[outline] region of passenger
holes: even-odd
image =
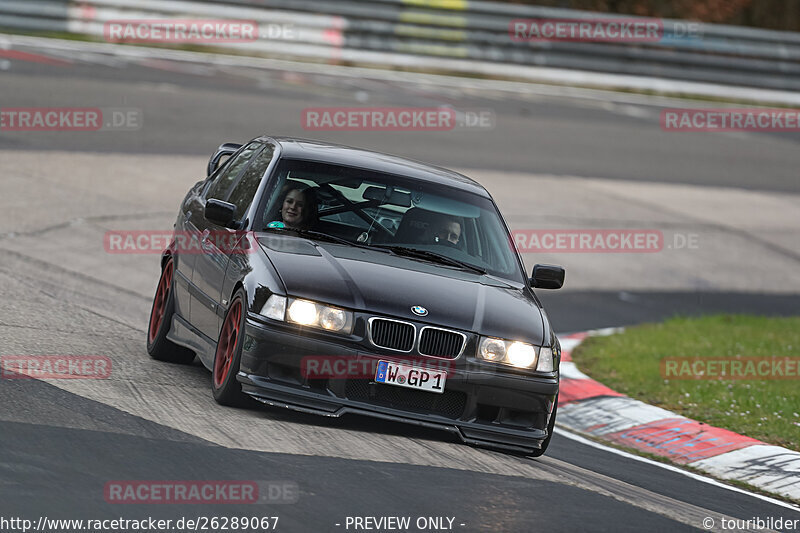
[[[316,195],[312,189],[297,183],[285,185],[280,211],[281,219],[287,228],[294,229],[310,229],[316,223],[317,215],[317,206]]]
[[[460,222],[452,217],[443,221],[435,232],[434,235],[434,240],[436,243],[440,243],[454,247],[459,247],[460,239],[462,231]]]

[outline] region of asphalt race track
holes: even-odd
[[[465,171],[492,191],[512,228],[605,227],[659,228],[669,244],[658,254],[600,254],[524,255],[529,270],[535,262],[557,262],[568,267],[565,290],[540,294],[559,332],[628,325],[684,314],[736,312],[788,315],[800,313],[800,138],[784,134],[733,134],[669,133],[659,130],[659,104],[630,96],[527,94],[420,83],[412,76],[395,80],[362,79],[345,73],[221,66],[152,59],[131,60],[94,52],[28,47],[39,61],[8,60],[0,74],[0,107],[88,107],[137,109],[144,121],[135,131],[69,132],[0,132],[0,355],[106,355],[113,361],[112,378],[105,380],[0,379],[0,517],[97,519],[122,517],[279,516],[278,531],[345,531],[347,516],[451,517],[454,531],[685,531],[703,529],[703,518],[800,517],[800,512],[785,505],[557,434],[546,456],[535,460],[460,445],[447,433],[359,417],[330,419],[264,407],[245,410],[219,407],[210,395],[210,375],[198,364],[179,368],[149,359],[145,349],[147,318],[158,278],[158,255],[106,254],[102,238],[108,230],[169,230],[185,191],[202,176],[208,156],[223,141],[242,142],[263,133],[304,136],[389,152]],[[278,481],[298,488],[296,503],[241,505],[115,505],[104,501],[104,485],[113,480],[202,480]],[[329,106],[442,106],[463,110],[491,110],[494,126],[441,132],[312,132],[301,128],[302,109]],[[697,247],[681,247],[686,235],[697,235]]]

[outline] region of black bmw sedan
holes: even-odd
[[[254,399],[272,405],[330,416],[355,413],[450,430],[466,443],[537,455],[545,452],[553,431],[559,387],[560,345],[533,288],[558,289],[564,282],[563,268],[537,264],[529,278],[509,231],[489,193],[475,181],[452,171],[385,154],[300,139],[261,137],[246,144],[223,144],[208,162],[208,177],[192,187],[181,205],[172,242],[162,255],[160,278],[149,321],[147,348],[152,358],[175,363],[191,363],[196,355],[212,373],[212,394],[221,405],[244,405]]]

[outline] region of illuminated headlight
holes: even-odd
[[[268,299],[264,306],[262,308],[260,314],[268,318],[282,321],[285,319],[286,303],[286,297],[273,294]]]
[[[289,321],[305,326],[316,324],[318,320],[318,313],[316,304],[306,300],[294,300],[290,305],[288,311],[288,317]]]
[[[535,368],[539,372],[553,372],[553,356],[552,349],[548,347],[542,348],[520,342],[488,337],[483,337],[480,342],[477,357],[482,360],[504,364],[520,368]]]
[[[506,356],[507,362],[516,367],[523,368],[530,368],[536,363],[536,351],[532,345],[519,342],[513,342],[508,348]]]
[[[352,328],[353,318],[351,313],[342,309],[328,306],[307,300],[297,299],[290,299],[287,314],[287,321],[292,323],[319,328],[330,331],[348,334]]]

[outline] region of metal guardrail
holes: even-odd
[[[66,32],[68,19],[68,0],[40,1],[14,0],[1,0],[0,5],[0,27],[19,30],[53,32]]]
[[[605,14],[495,2],[458,0],[69,0],[0,0],[0,28],[27,31],[55,31],[102,37],[104,23],[111,20],[157,18],[200,18],[256,20],[263,30],[275,25],[291,25],[293,34],[231,44],[215,43],[213,47],[274,56],[412,67],[467,71],[486,65],[506,65],[505,72],[513,73],[513,66],[552,68],[782,90],[800,90],[800,33],[786,32],[712,24],[697,24],[694,37],[680,35],[687,22],[664,20],[663,38],[655,42],[622,43],[576,42],[515,42],[508,32],[512,19],[585,19],[612,18]]]

